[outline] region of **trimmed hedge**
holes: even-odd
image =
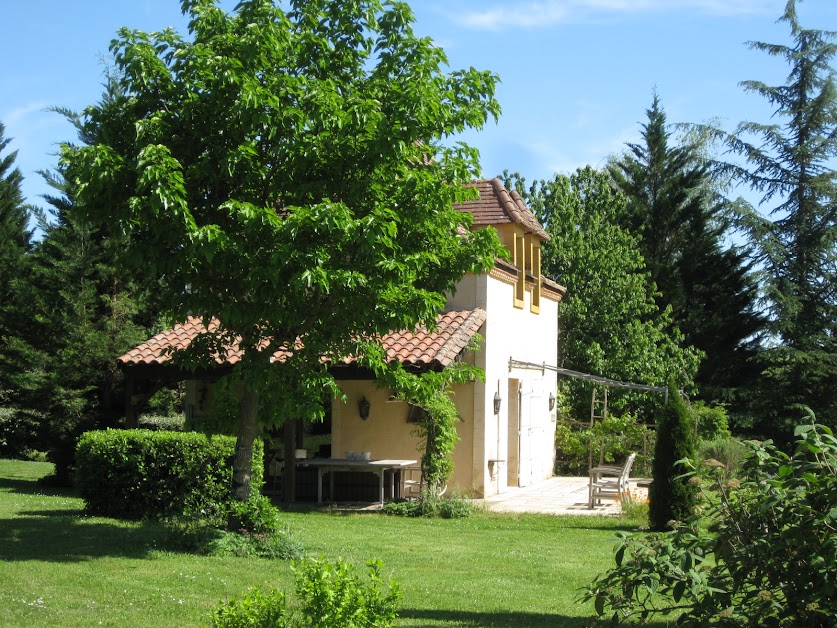
[[[80,495],[86,502],[86,509],[90,514],[133,519],[186,515],[217,515],[220,505],[229,502],[236,438],[228,436],[208,436],[204,434],[141,430],[111,430],[87,431],[79,440],[76,452],[75,478]],[[251,492],[258,495],[263,477],[263,453],[261,441],[257,439],[254,444]]]

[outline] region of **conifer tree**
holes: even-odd
[[[694,459],[696,438],[688,406],[675,386],[670,386],[667,405],[657,420],[656,433],[657,434],[653,464],[653,480],[649,492],[649,516],[651,528],[657,531],[671,529],[673,522],[685,522],[692,518],[697,502],[697,488],[689,483],[689,479],[681,477],[687,468],[679,466],[677,462],[685,458]]]
[[[770,314],[771,341],[761,358],[763,384],[752,401],[758,415],[756,431],[787,442],[792,436],[792,426],[805,411],[800,406],[809,406],[821,421],[833,425],[837,417],[837,326],[837,173],[834,169],[834,159],[837,155],[837,91],[832,60],[837,52],[836,33],[804,28],[799,24],[795,0],[789,0],[780,19],[790,27],[790,44],[751,42],[749,47],[784,60],[791,69],[783,85],[769,85],[755,79],[742,82],[744,89],[765,98],[775,109],[770,123],[742,122],[732,136],[715,131],[733,153],[745,161],[718,164],[720,171],[746,184],[762,195],[761,206],[771,212],[767,217],[752,208],[741,213],[741,224],[757,247],[757,261],[763,272],[763,284]]]
[[[701,395],[708,400],[731,402],[735,396],[735,389],[747,383],[747,360],[753,356],[764,321],[756,311],[757,288],[746,257],[746,251],[724,247],[724,238],[730,226],[719,195],[712,184],[708,163],[701,155],[696,144],[687,141],[674,143],[659,97],[655,94],[642,131],[643,143],[628,144],[628,151],[613,161],[608,169],[616,187],[627,197],[626,211],[619,218],[620,224],[639,238],[640,248],[653,281],[660,291],[659,302],[672,306],[672,319],[683,333],[686,342],[703,352],[704,358],[696,379]]]
[[[18,151],[6,152],[11,139],[5,138],[5,127],[0,121],[0,404],[11,402],[11,390],[10,373],[17,368],[15,344],[23,326],[25,316],[22,310],[18,296],[22,281],[27,275],[25,268],[28,253],[31,247],[32,232],[29,228],[31,212],[24,200],[21,188],[23,177],[19,169],[14,166]]]

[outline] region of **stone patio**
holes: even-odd
[[[588,477],[554,477],[522,488],[510,487],[505,493],[482,500],[490,510],[498,512],[522,512],[564,515],[603,515],[614,516],[620,514],[620,507],[618,501],[607,502],[592,509],[588,508]]]

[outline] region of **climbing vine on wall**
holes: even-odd
[[[445,487],[453,472],[453,450],[459,439],[455,425],[460,419],[452,396],[454,385],[478,380],[484,381],[484,371],[474,366],[459,361],[438,372],[410,373],[399,364],[392,364],[387,369],[377,373],[379,384],[391,389],[396,398],[423,410],[414,432],[419,439],[423,453],[421,457],[422,479],[422,497],[438,495]],[[477,340],[473,340],[471,349],[475,348]]]

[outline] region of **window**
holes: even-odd
[[[541,254],[540,243],[533,239],[530,246],[530,262],[529,266],[534,280],[534,284],[530,306],[531,312],[538,314],[540,310],[541,282]]]
[[[519,308],[524,308],[525,285],[526,279],[525,273],[526,265],[526,258],[525,235],[514,233],[514,246],[513,255],[514,263],[518,270],[517,280],[514,291],[514,307]]]

